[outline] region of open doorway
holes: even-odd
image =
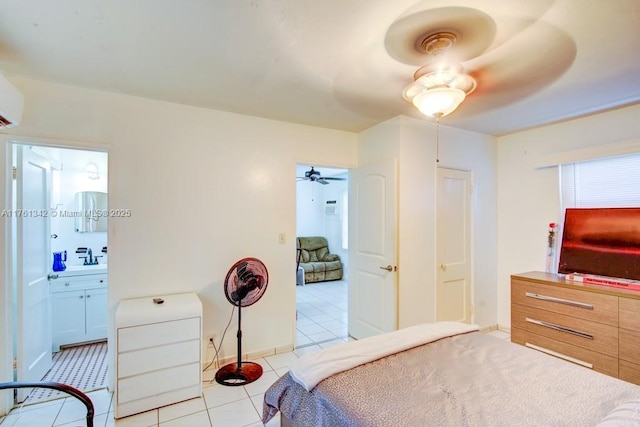
[[[107,247],[108,208],[106,203],[108,183],[107,152],[102,152],[13,142],[10,146],[9,168],[11,187],[11,229],[9,254],[12,273],[12,299],[8,308],[13,314],[13,351],[15,363],[14,381],[52,381],[64,383],[86,392],[106,387],[107,377]],[[34,389],[17,395],[17,402],[30,403],[62,397],[56,390]]]
[[[296,347],[327,346],[348,339],[348,296],[347,275],[349,263],[348,256],[348,171],[344,169],[298,164],[296,170],[296,243],[298,247],[296,263],[297,270],[296,297],[296,324],[297,330]],[[330,253],[329,262],[311,267],[309,261],[321,261],[316,258],[326,253]]]

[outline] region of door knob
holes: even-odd
[[[446,271],[446,264],[442,263],[441,265],[440,263],[440,268],[444,271]]]
[[[385,266],[387,267],[379,267],[379,268],[390,272],[393,271],[393,267],[390,265]]]

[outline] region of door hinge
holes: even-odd
[[[17,178],[17,167],[13,166],[12,171],[12,176],[13,180],[16,180]]]
[[[469,187],[469,195],[473,195],[474,189],[474,188],[473,184],[470,184]]]
[[[17,370],[17,359],[15,356],[13,359],[13,370]]]

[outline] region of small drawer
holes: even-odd
[[[118,354],[117,371],[117,375],[118,379],[127,377],[187,364],[200,361],[200,340],[194,339],[195,340],[184,342],[174,343],[166,345],[142,349]]]
[[[636,364],[640,364],[640,330],[619,329],[619,331],[620,348],[619,349],[619,358]]]
[[[107,275],[89,275],[85,276],[80,276],[62,277],[57,279],[51,280],[50,284],[52,293],[62,292],[92,289],[103,288],[107,286]]]
[[[137,350],[145,348],[155,347],[173,343],[199,339],[201,335],[200,326],[200,317],[190,318],[149,324],[138,326],[119,328],[117,331],[117,349],[118,353]]]
[[[620,328],[628,329],[633,330],[640,331],[640,299],[636,299],[620,297],[619,300],[619,316]]]
[[[579,365],[613,377],[618,377],[618,359],[614,357],[562,342],[514,327],[512,327],[511,334],[511,341]]]
[[[511,302],[515,303],[569,316],[570,316],[618,327],[618,297],[614,296],[551,285],[544,285],[513,278],[511,284]]]
[[[200,385],[201,379],[201,375],[200,371],[201,367],[199,363],[192,363],[187,365],[177,366],[172,367],[158,371],[151,372],[119,380],[118,383],[117,404],[120,404],[157,395],[164,393],[170,393],[191,386]]]
[[[619,360],[619,379],[635,384],[640,385],[640,364],[633,363],[623,360]]]
[[[618,331],[616,327],[534,308],[517,304],[512,304],[512,326],[524,330],[556,340],[615,357],[618,357]]]

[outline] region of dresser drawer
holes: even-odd
[[[619,300],[619,318],[620,328],[629,329],[631,330],[640,331],[640,299],[636,299],[620,297]]]
[[[614,326],[618,326],[618,297],[614,296],[551,285],[546,285],[513,278],[512,280],[511,293],[512,303],[528,306],[552,312]]]
[[[511,341],[543,352],[594,370],[613,377],[618,377],[618,358],[592,351],[587,349],[522,330],[518,328],[512,327],[511,334]]]
[[[170,344],[137,350],[118,354],[117,374],[117,378],[124,378],[153,371],[157,371],[173,367],[200,361],[200,340],[189,341]]]
[[[640,330],[633,331],[626,329],[619,329],[619,336],[620,343],[619,348],[619,358],[634,363],[640,364]]]
[[[625,381],[639,385],[640,385],[640,364],[633,363],[623,360],[619,360],[619,378]]]
[[[117,330],[118,345],[117,349],[119,353],[184,341],[196,339],[200,339],[200,317],[191,318],[129,327],[121,328]]]
[[[118,387],[117,404],[120,404],[161,394],[168,393],[195,385],[199,385],[201,364],[197,362],[187,365],[177,366],[159,371],[151,372],[119,380]]]
[[[512,303],[512,327],[520,329],[583,348],[612,356],[618,358],[618,329],[614,326],[603,324],[527,306]]]

